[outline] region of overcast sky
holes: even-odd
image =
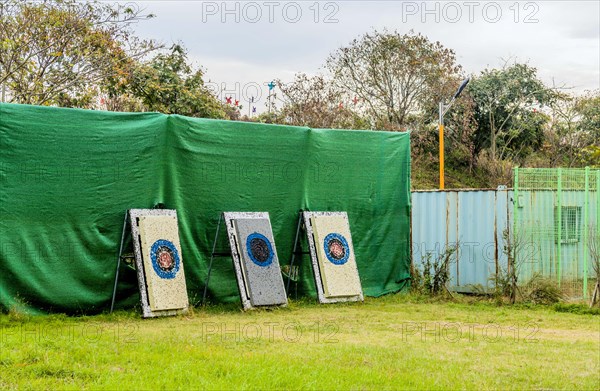
[[[454,2],[432,1],[262,1],[251,2],[189,1],[146,1],[137,3],[157,17],[136,26],[136,32],[142,37],[156,39],[168,45],[180,41],[186,46],[194,63],[207,69],[206,79],[221,97],[233,95],[243,101],[250,95],[262,94],[258,107],[264,104],[267,88],[264,84],[273,79],[291,80],[295,72],[319,73],[329,53],[363,33],[376,29],[397,30],[404,33],[414,30],[454,50],[466,74],[477,73],[488,67],[500,67],[505,59],[511,58],[538,67],[540,77],[548,84],[565,85],[578,92],[600,88],[600,1],[458,1]],[[254,83],[263,86],[261,92],[254,92]]]

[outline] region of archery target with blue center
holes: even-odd
[[[311,221],[314,236],[318,262],[323,286],[323,290],[326,297],[339,297],[356,296],[361,295],[362,289],[355,259],[349,225],[347,219],[341,216],[312,216]]]
[[[188,299],[180,247],[176,216],[140,216],[139,221],[139,228],[144,271],[147,288],[149,305],[152,311],[156,311],[187,308],[188,304]]]
[[[273,238],[271,226],[269,219],[233,219],[236,232],[237,245],[241,260],[242,271],[247,291],[246,294],[253,306],[278,305],[288,303],[280,267]]]

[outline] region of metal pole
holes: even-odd
[[[288,278],[287,282],[286,291],[289,297],[289,290],[291,278],[292,269],[294,264],[295,257],[297,249],[298,240],[299,238],[299,234],[303,217],[302,211],[300,211],[299,216],[297,227],[291,259],[288,272]]]
[[[562,244],[562,170],[560,167],[558,170],[557,197],[557,215],[558,227],[557,254],[558,270],[557,275],[559,288],[561,284],[562,268],[561,260]]]
[[[596,227],[595,231],[594,231],[596,235],[600,232],[600,168],[596,170],[596,203],[597,201],[596,210],[596,216],[595,227]],[[595,236],[595,240],[598,240],[599,237],[600,236]]]
[[[596,211],[595,228],[593,231],[593,238],[595,245],[596,251],[598,251],[598,246],[600,246],[600,167],[594,171],[596,171],[596,190],[595,194],[596,200]],[[596,286],[599,291],[598,294],[600,294],[600,281],[596,280]]]
[[[446,111],[448,111],[454,102],[460,95],[463,90],[467,85],[471,79],[468,76],[461,84],[449,103],[450,104],[446,105],[440,100],[439,107],[439,144],[440,176],[440,185],[439,187],[441,191],[445,188],[444,167],[444,125],[443,118]]]
[[[583,236],[584,234],[583,263],[583,296],[586,300],[588,296],[588,289],[587,285],[588,281],[588,264],[587,260],[588,256],[588,241],[589,221],[588,217],[589,211],[589,181],[590,171],[589,167],[585,167],[585,188],[584,211],[584,220],[583,224],[584,230]]]
[[[112,299],[111,304],[110,313],[112,313],[114,309],[115,300],[119,274],[121,261],[121,258],[124,242],[126,228],[128,216],[128,211],[126,211],[124,219],[123,224],[121,239],[119,251],[117,259],[117,265],[115,279],[114,283]]]
[[[519,209],[519,168],[515,166],[514,171],[514,189],[513,198],[514,196],[513,205],[513,230],[512,234],[509,232],[506,239],[508,242],[508,246],[509,254],[506,254],[508,258],[513,257],[513,262],[516,266],[517,258],[516,250],[514,247],[514,243],[516,240],[518,234],[517,229],[519,222],[518,223]],[[510,263],[506,266],[510,270],[511,266]],[[511,241],[511,234],[514,239]],[[510,260],[507,258],[507,262]]]
[[[444,167],[444,125],[443,121],[444,111],[444,105],[442,101],[439,104],[439,189],[442,190],[445,188]]]
[[[221,221],[223,216],[221,214],[218,221],[217,228],[215,235],[215,238],[213,244],[210,261],[204,288],[202,301],[202,305],[204,305],[207,293],[208,285],[211,273],[214,257],[215,252],[220,228]]]

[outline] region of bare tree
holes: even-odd
[[[321,75],[311,77],[303,73],[299,73],[291,83],[284,83],[278,80],[277,84],[281,92],[283,105],[277,114],[280,123],[295,125],[322,128],[364,129],[370,125],[354,110],[356,103],[346,94]]]
[[[402,35],[397,32],[376,31],[363,35],[346,46],[339,49],[328,57],[326,68],[331,72],[334,84],[343,90],[360,99],[364,113],[371,121],[374,128],[397,130],[403,130],[411,125],[420,124],[423,119],[429,123],[435,116],[437,102],[451,94],[460,79],[460,66],[456,64],[454,51],[444,47],[438,42],[432,43],[423,35],[411,33]]]
[[[497,292],[502,295],[508,297],[511,304],[516,302],[518,293],[522,296],[519,286],[519,279],[522,274],[522,267],[525,263],[530,262],[533,257],[534,250],[533,243],[528,241],[525,233],[519,230],[513,233],[506,228],[503,232],[503,251],[507,257],[507,265],[505,269],[501,268],[495,277]]]

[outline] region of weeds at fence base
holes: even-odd
[[[455,256],[459,243],[454,246],[449,246],[445,251],[434,258],[432,253],[428,252],[425,257],[421,269],[414,266],[414,263],[411,267],[411,292],[418,294],[427,294],[434,296],[447,295],[453,298],[453,295],[448,288],[447,285],[450,280],[449,267],[452,263],[456,262]]]

